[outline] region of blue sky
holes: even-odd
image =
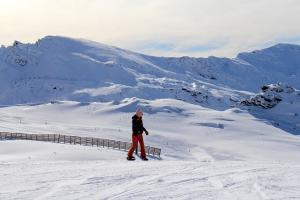
[[[97,0],[0,0],[0,43],[6,45],[12,44],[15,39],[25,42],[33,42],[47,35],[58,35],[88,39],[152,55],[171,56],[222,56],[233,57],[240,52],[263,48],[278,43],[293,43],[300,44],[300,28],[299,24],[300,16],[300,0],[294,0],[185,0]]]

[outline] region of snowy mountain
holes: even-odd
[[[126,161],[126,152],[111,149],[23,140],[19,141],[4,140],[0,142],[0,174],[2,178],[0,182],[0,199],[52,199],[56,200],[79,199],[223,199],[227,200],[238,199],[300,199],[300,156],[300,116],[300,46],[285,44],[277,45],[263,50],[240,54],[234,59],[210,57],[206,58],[193,58],[189,57],[173,58],[149,56],[94,42],[54,36],[48,36],[32,44],[25,44],[17,41],[10,47],[0,47],[0,131],[47,134],[51,133],[105,138],[130,142],[131,134],[131,116],[138,106],[144,110],[144,125],[149,131],[149,136],[144,136],[145,143],[162,149],[160,160],[150,156],[147,163],[138,159],[133,162]]]
[[[168,98],[181,100],[191,103],[218,110],[225,110],[231,107],[240,107],[240,102],[250,98],[264,85],[280,82],[296,88],[300,85],[300,46],[285,44],[280,44],[263,50],[240,54],[234,59],[212,57],[206,58],[196,58],[186,57],[174,58],[149,56],[90,41],[54,36],[48,36],[32,44],[24,44],[16,40],[12,46],[0,48],[0,92],[0,104],[9,105],[32,103],[44,103],[53,101],[107,102],[118,104],[127,99],[138,103],[140,99],[151,100]],[[292,124],[292,133],[297,133],[299,129],[299,118],[294,116],[292,121],[297,121]],[[295,105],[291,108],[298,116],[299,95],[294,95]]]
[[[288,45],[279,45],[260,51],[240,54],[237,58],[233,59],[211,57],[207,58],[192,58],[188,57],[174,58],[156,57],[148,56],[89,41],[60,37],[48,36],[32,44],[23,44],[17,41],[11,46],[0,49],[0,58],[1,80],[5,80],[1,85],[2,94],[0,100],[1,104],[10,104],[56,100],[101,101],[120,100],[130,97],[135,97],[147,99],[164,98],[182,98],[190,102],[206,100],[206,95],[225,97],[224,101],[228,100],[228,97],[237,94],[246,94],[257,91],[264,84],[282,82],[294,86],[300,85],[300,70],[299,66],[300,60],[299,54],[300,46]],[[194,97],[196,97],[197,92],[203,94],[196,98],[188,98],[186,94],[187,90],[195,91]]]

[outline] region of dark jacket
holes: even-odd
[[[133,135],[138,135],[143,133],[143,131],[147,132],[147,130],[143,127],[143,123],[142,118],[140,118],[136,115],[135,114],[132,118],[132,131]]]

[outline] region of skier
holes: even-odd
[[[135,160],[135,158],[133,155],[134,151],[137,147],[138,146],[138,142],[140,143],[141,153],[141,159],[145,161],[147,161],[144,144],[143,137],[143,133],[144,131],[147,136],[149,134],[147,130],[144,128],[142,120],[143,113],[141,109],[137,109],[136,113],[135,114],[132,118],[132,143],[131,148],[130,148],[128,153],[127,160]]]

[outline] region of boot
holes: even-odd
[[[140,158],[144,161],[148,161],[148,158],[144,157],[142,157]]]
[[[127,160],[130,161],[134,161],[135,159],[135,157],[131,156],[133,157],[127,157]]]

